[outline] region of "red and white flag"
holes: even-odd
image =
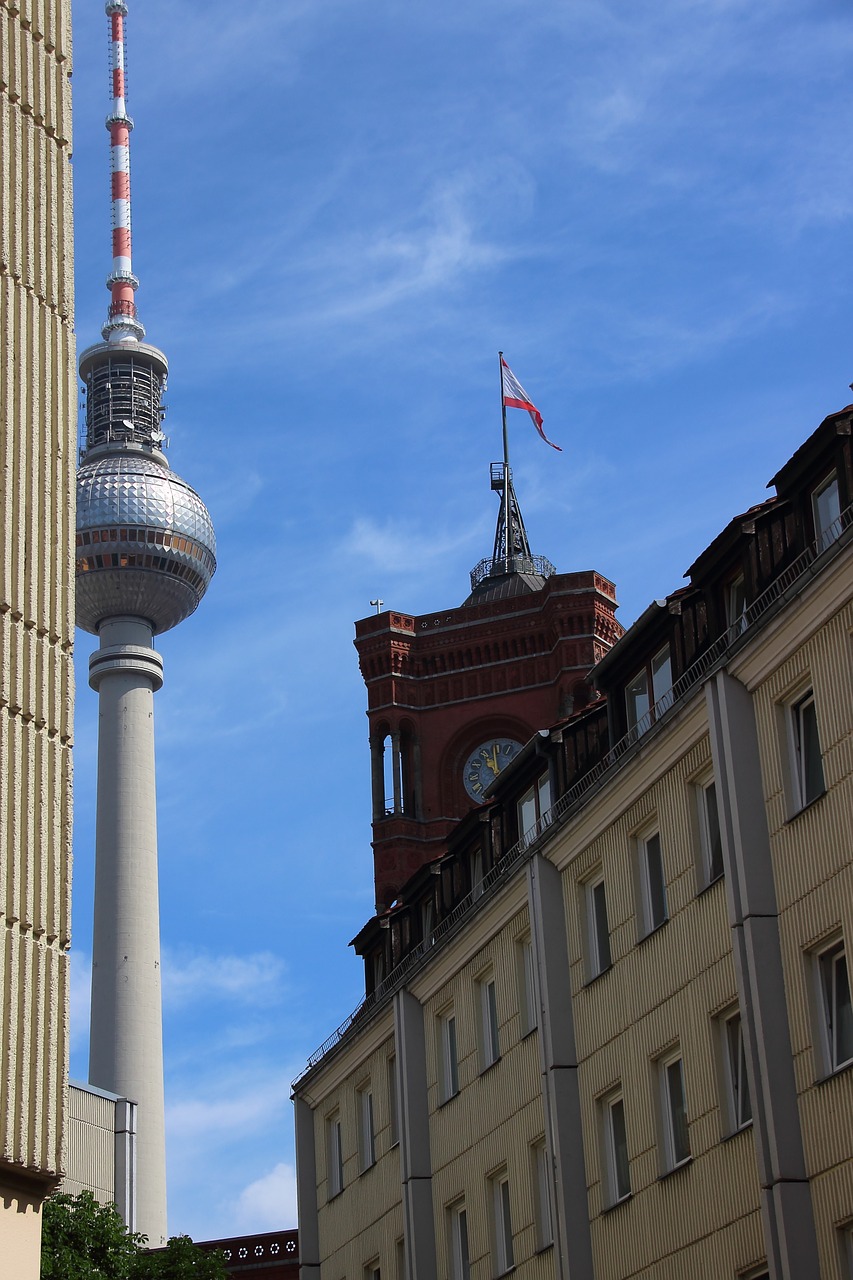
[[[545,442],[558,451],[562,451],[561,446],[555,444],[547,438],[543,430],[543,419],[541,414],[532,402],[501,354],[502,397],[504,406],[522,409],[527,411],[539,435]]]

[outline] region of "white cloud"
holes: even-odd
[[[296,1177],[294,1168],[290,1163],[279,1162],[269,1172],[246,1186],[237,1199],[236,1230],[248,1233],[274,1230],[295,1225],[297,1212],[296,1195]]]
[[[208,1001],[232,1000],[239,1003],[266,1006],[279,1001],[284,988],[286,967],[282,959],[268,951],[239,956],[197,952],[192,954],[163,948],[162,964],[164,1005],[171,1010]]]

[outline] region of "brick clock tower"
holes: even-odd
[[[471,573],[471,593],[462,605],[416,617],[388,610],[357,622],[355,643],[368,694],[373,810],[373,840],[376,911],[382,914],[397,899],[404,884],[421,866],[444,853],[446,837],[457,821],[479,804],[489,783],[539,728],[548,727],[586,704],[591,695],[585,676],[624,630],[615,619],[615,586],[595,571],[559,574],[545,557],[532,556],[508,467],[492,464],[492,489],[502,495],[493,556],[480,562]]]

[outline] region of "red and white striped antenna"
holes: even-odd
[[[146,331],[137,317],[135,297],[138,281],[132,270],[131,243],[130,136],[134,123],[126,109],[125,40],[124,23],[128,10],[125,0],[108,0],[104,8],[110,23],[110,65],[112,96],[112,110],[106,122],[110,135],[111,159],[112,237],[113,266],[106,282],[111,294],[108,319],[102,330],[103,338],[111,343],[142,340]]]

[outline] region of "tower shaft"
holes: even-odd
[[[99,720],[95,903],[89,1079],[93,1085],[138,1102],[136,1197],[137,1214],[134,1228],[143,1232],[153,1248],[167,1241],[163,1067],[153,704],[153,693],[162,686],[162,660],[152,647],[152,629],[143,619],[117,618],[105,621],[100,628],[100,647],[90,660],[90,683],[99,693]]]

